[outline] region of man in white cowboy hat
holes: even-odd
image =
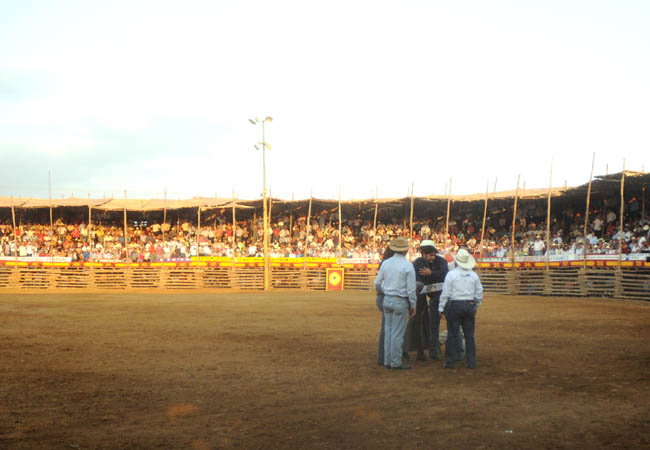
[[[454,258],[457,267],[448,273],[445,279],[439,303],[439,315],[444,312],[447,322],[448,333],[445,356],[445,368],[454,369],[459,338],[459,328],[462,327],[465,339],[466,355],[466,366],[472,369],[476,367],[476,349],[474,336],[475,324],[475,316],[478,306],[482,303],[483,289],[478,275],[472,270],[476,264],[474,257],[465,249],[460,249]]]
[[[402,347],[404,335],[406,329],[407,315],[412,316],[416,307],[416,280],[414,267],[405,257],[409,247],[409,242],[405,237],[395,238],[388,246],[396,254],[383,262],[374,281],[374,286],[377,292],[384,292],[383,310],[385,322],[384,329],[384,366],[391,369],[408,369],[412,368],[402,363]]]

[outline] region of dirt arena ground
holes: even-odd
[[[500,449],[543,448],[650,448],[650,303],[600,299],[487,296],[477,318],[478,369],[472,371],[459,364],[455,370],[444,370],[439,362],[416,363],[412,371],[390,371],[376,365],[376,340],[380,319],[372,293],[257,292],[253,293],[202,293],[0,294],[0,449],[129,449],[314,448],[318,449],[389,448]]]

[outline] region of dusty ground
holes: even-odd
[[[269,293],[71,294],[0,295],[0,449],[72,449],[361,448],[513,448],[646,448],[650,447],[650,303],[614,300],[488,296],[477,318],[478,369],[444,370],[439,362],[419,363],[410,371],[389,371],[376,365],[376,340],[380,318],[371,293],[328,293],[276,292]]]

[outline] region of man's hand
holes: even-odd
[[[412,318],[415,314],[415,310],[413,308],[409,307],[409,318]]]
[[[420,268],[418,272],[419,272],[420,275],[425,276],[430,276],[432,272],[429,268]]]

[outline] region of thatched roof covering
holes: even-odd
[[[592,195],[606,195],[615,192],[620,194],[620,183],[624,172],[619,173],[597,176],[593,178],[591,189]],[[629,171],[625,171],[625,178],[624,183],[625,191],[635,190],[639,190],[645,185],[650,185],[650,173],[637,172]],[[586,183],[571,189],[566,194],[573,196],[586,196],[590,184]]]
[[[184,200],[158,199],[86,199],[70,197],[52,200],[52,207],[86,207],[90,204],[95,209],[110,211],[120,211],[124,210],[145,212],[150,211],[174,210],[188,208],[195,209],[200,207],[204,210],[216,208],[232,208],[233,198],[196,197]],[[342,208],[349,211],[373,208],[376,204],[381,208],[398,208],[410,205],[411,197],[400,197],[396,198],[379,198],[349,199],[341,201]],[[608,195],[618,191],[622,173],[595,176],[592,185],[592,195]],[[640,190],[643,185],[650,184],[650,173],[625,171],[625,191]],[[551,197],[565,197],[573,199],[586,196],[588,183],[575,187],[552,188]],[[283,209],[291,211],[307,209],[310,199],[287,200],[278,198],[272,198],[273,208]],[[13,206],[17,208],[49,208],[51,202],[47,199],[13,197]],[[436,207],[448,201],[447,195],[431,195],[413,198],[416,208],[425,207]],[[548,188],[524,189],[520,187],[518,197],[523,200],[545,199],[548,195]],[[337,209],[339,200],[312,198],[312,210]],[[485,198],[485,192],[466,195],[451,195],[451,201],[464,203],[483,202]],[[243,199],[234,199],[236,209],[262,209],[262,198],[249,200]],[[514,189],[488,194],[488,201],[513,199],[518,192]],[[0,197],[0,208],[10,208],[12,204],[12,197]]]
[[[16,207],[20,207],[24,204],[27,199],[23,198],[1,197],[0,198],[0,207],[3,208],[11,208],[12,206]]]

